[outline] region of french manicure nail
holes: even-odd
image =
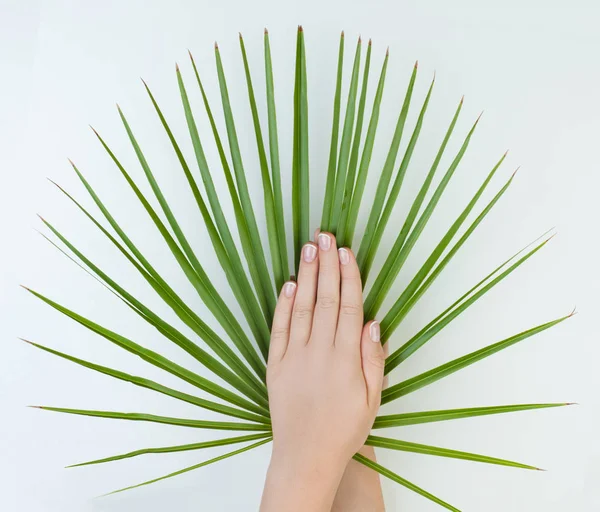
[[[318,244],[321,250],[326,251],[330,249],[331,245],[331,240],[330,236],[324,233],[320,233],[318,236]]]
[[[380,325],[377,321],[373,321],[370,327],[370,337],[373,342],[380,342]]]
[[[284,288],[283,286],[284,295],[289,298],[291,298],[294,294],[297,286],[295,282],[288,281],[290,282],[285,283]]]
[[[308,263],[310,263],[314,261],[317,255],[317,251],[316,247],[312,244],[306,244],[304,247],[302,252],[304,261]]]
[[[343,248],[338,249],[338,251],[340,264],[344,265],[348,264],[350,260],[350,258],[348,250],[344,248]]]

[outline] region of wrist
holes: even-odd
[[[323,473],[327,472],[332,475],[342,474],[351,457],[325,449],[316,450],[304,447],[292,448],[279,446],[274,443],[270,466],[275,468],[279,471],[291,472],[300,475],[308,475],[316,473]]]
[[[274,446],[271,461],[268,469],[266,486],[261,511],[269,512],[274,511],[299,512],[309,510],[317,512],[330,512],[340,482],[349,459],[330,453],[314,452],[310,450],[292,450]]]

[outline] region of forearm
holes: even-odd
[[[334,512],[384,512],[385,509],[379,474],[356,461],[352,459],[347,466],[337,491],[331,511]],[[374,449],[369,446],[365,446],[358,452],[372,460],[376,460]]]
[[[260,511],[265,512],[330,512],[347,462],[315,457],[307,457],[300,460],[274,454],[271,461],[267,475]]]

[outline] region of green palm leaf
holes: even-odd
[[[548,404],[530,404],[498,406],[468,408],[418,412],[378,416],[373,426],[374,429],[387,428],[458,419],[515,412],[538,409],[559,407],[573,405],[569,403],[550,403]]]
[[[515,344],[529,337],[539,333],[562,322],[571,317],[573,313],[568,315],[532,328],[454,360],[405,381],[399,383],[383,391],[382,396],[382,403],[387,403],[400,397],[415,391],[447,376],[480,360],[490,356]]]
[[[192,166],[167,116],[147,84],[143,84],[189,187],[214,252],[242,314],[237,318],[201,262],[205,255],[192,247],[159,183],[165,177],[156,175],[121,108],[117,109],[127,137],[159,208],[154,208],[104,139],[94,130],[98,140],[145,211],[176,264],[206,306],[212,318],[202,318],[134,242],[80,170],[71,163],[78,178],[104,220],[98,220],[85,205],[60,186],[56,186],[119,252],[157,296],[177,317],[170,322],[106,272],[54,226],[41,219],[53,236],[44,238],[117,297],[130,310],[211,372],[207,378],[31,289],[26,289],[46,304],[114,344],[201,391],[202,397],[30,342],[36,348],[93,371],[240,421],[213,421],[138,413],[50,407],[40,409],[76,415],[204,429],[249,432],[235,437],[172,446],[144,448],[74,465],[81,466],[112,462],[141,455],[189,451],[243,443],[251,444],[167,475],[115,491],[119,492],[164,480],[248,451],[271,441],[272,436],[266,379],[266,363],[276,296],[290,273],[281,175],[290,167],[294,273],[297,269],[302,245],[310,239],[310,198],[307,59],[303,28],[299,26],[296,36],[293,107],[292,162],[281,162],[271,43],[266,28],[263,35],[266,118],[265,133],[261,124],[259,102],[243,38],[239,38],[246,90],[256,148],[254,166],[242,154],[221,54],[215,44],[216,71],[226,138],[222,138],[195,60],[189,56],[210,128],[209,141],[201,139],[197,114],[182,72],[176,65],[177,90],[193,151]],[[376,141],[388,151],[382,168],[376,173],[371,167],[383,97],[390,52],[385,53],[369,114],[367,102],[373,48],[370,39],[361,71],[362,43],[359,37],[346,85],[344,74],[344,32],[338,45],[328,162],[312,165],[326,174],[320,228],[335,232],[339,245],[358,245],[357,258],[365,285],[372,271],[374,278],[363,305],[367,318],[379,314],[390,292],[397,296],[381,322],[383,341],[397,343],[395,336],[407,316],[506,193],[515,175],[509,176],[485,204],[479,204],[507,155],[500,158],[403,289],[393,288],[411,252],[420,241],[433,214],[469,146],[479,119],[475,121],[435,186],[438,171],[458,123],[463,104],[462,98],[415,196],[407,200],[403,184],[424,128],[435,78],[425,93],[413,127],[407,124],[417,76],[417,64],[413,67],[404,96],[391,98],[399,110],[391,141]],[[385,370],[388,374],[544,247],[551,237],[547,233],[496,267],[396,349],[387,359]],[[391,386],[382,393],[383,405],[437,381],[566,320],[570,314],[519,333]],[[571,405],[566,403],[538,403],[395,413],[377,416],[373,430]],[[366,443],[379,448],[529,469],[538,468],[517,462],[462,451],[371,435]],[[365,466],[449,510],[459,510],[374,461],[357,454],[353,457]],[[263,247],[248,181],[261,179],[268,247]],[[210,143],[215,146],[227,188],[227,196],[217,189],[207,156]],[[369,177],[375,181],[362,238],[355,240]],[[373,268],[384,236],[394,231],[395,241],[381,269]],[[396,224],[391,222],[397,203],[408,200],[406,217]],[[225,333],[222,337],[209,325],[215,320]],[[345,108],[342,113],[342,90],[346,87]],[[411,134],[406,143],[402,137],[407,129]],[[180,321],[192,334],[183,334]],[[232,220],[225,212],[232,207]]]
[[[295,267],[297,272],[302,245],[310,239],[309,193],[308,118],[307,78],[306,67],[306,61],[303,29],[299,25],[297,35],[295,83],[294,90],[294,114],[292,180],[292,202],[294,231]]]
[[[122,454],[67,466],[68,468],[105,463],[148,454],[173,453],[184,451],[189,451],[228,445],[263,439],[270,437],[270,434],[253,434],[255,435],[240,436],[211,441],[165,447],[141,449]]]
[[[215,43],[215,53],[221,98],[233,166],[242,207],[248,228],[253,253],[257,269],[260,276],[260,283],[268,306],[269,322],[271,321],[276,299],[274,294],[273,285],[267,266],[252,203],[249,192],[240,150],[227,86],[220,53],[217,45]]]
[[[189,467],[183,469],[139,484],[134,485],[111,492],[106,495],[109,495],[133,489],[154,483],[200,468],[220,461],[253,449],[272,441],[270,437],[245,447],[225,454]]]
[[[265,28],[264,39],[265,63],[266,87],[268,119],[269,143],[274,201],[275,205],[274,220],[278,238],[277,242],[279,247],[279,256],[282,268],[282,277],[285,281],[289,275],[289,267],[287,245],[286,231],[284,221],[284,214],[280,167],[275,98],[274,88],[273,69],[268,32]]]
[[[419,64],[415,63],[401,110],[398,118],[390,147],[383,168],[379,177],[375,197],[371,209],[365,230],[357,255],[357,261],[364,275],[365,258],[367,258],[384,205],[385,198],[387,194],[399,148],[405,124],[409,109]],[[363,287],[366,280],[363,274]]]
[[[539,470],[539,468],[532,466],[508,460],[476,454],[455,450],[451,450],[443,448],[427,445],[380,437],[371,435],[367,439],[365,444],[370,446],[408,452],[438,456],[492,464],[532,470]]]
[[[447,503],[428,492],[405,479],[390,470],[360,454],[354,455],[354,459],[360,463],[376,471],[382,475],[411,490],[447,509],[456,512],[460,512],[460,510]]]
[[[202,408],[230,416],[260,423],[270,423],[269,416],[251,413],[244,410],[210,401],[185,393],[176,390],[160,384],[154,381],[80,359],[27,340],[22,340],[37,348],[95,371],[138,386],[155,391]],[[204,391],[229,402],[248,409],[250,404],[250,410],[254,410],[254,406],[236,396],[232,393],[218,385],[195,376],[196,382],[191,382]]]
[[[141,413],[130,413],[62,408],[43,406],[34,406],[34,408],[55,412],[93,417],[112,419],[138,421],[142,421],[195,428],[203,429],[241,431],[270,431],[270,425],[252,423],[224,422],[173,418]]]
[[[199,87],[208,119],[210,123],[215,144],[217,148],[233,207],[237,226],[242,245],[242,249],[247,261],[249,272],[264,315],[267,322],[270,313],[266,294],[262,284],[262,275],[259,271],[258,257],[253,250],[249,226],[246,220],[234,180],[207,96],[201,81],[200,76],[191,52],[189,53],[197,83]],[[190,122],[192,118],[188,117],[188,125],[200,171],[214,215],[222,237],[225,243],[229,241],[231,247],[235,247],[229,228],[218,199],[218,194],[216,190],[203,153],[195,125]],[[182,78],[180,81],[180,91],[185,109],[186,103]],[[231,252],[231,257],[235,259],[235,253]]]
[[[339,127],[341,100],[341,95],[343,68],[344,46],[345,38],[342,30],[339,46],[337,70],[333,112],[332,129],[326,185],[320,229],[325,232],[329,227],[329,222],[331,215],[336,177],[338,151]]]
[[[356,98],[359,76],[360,63],[362,47],[361,38],[359,37],[356,48],[353,66],[352,75],[348,96],[338,161],[336,170],[332,209],[326,231],[337,232],[339,223],[346,184],[352,139],[352,134],[355,117]]]

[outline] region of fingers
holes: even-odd
[[[338,324],[335,343],[336,347],[352,349],[357,354],[359,353],[361,334],[363,323],[363,311],[362,288],[360,272],[355,258],[350,249],[341,247],[338,251],[341,277],[341,291]]]
[[[292,312],[289,341],[289,345],[305,345],[309,339],[313,322],[313,314],[315,306],[315,300],[317,288],[317,278],[319,269],[318,252],[316,245],[313,243],[308,243],[303,246],[297,281],[297,289]]]
[[[362,367],[367,389],[367,398],[369,406],[375,409],[379,408],[384,375],[385,360],[384,351],[380,341],[380,327],[378,322],[374,321],[370,321],[364,326],[361,341],[361,347]]]
[[[316,304],[314,313],[313,330],[314,339],[329,345],[334,345],[339,310],[340,294],[340,266],[336,246],[335,237],[329,233],[319,233],[317,238],[319,251],[319,266]]]
[[[297,284],[292,281],[288,281],[283,286],[275,309],[272,327],[268,359],[268,364],[272,364],[281,360],[286,352],[289,340],[292,312],[297,288]]]

